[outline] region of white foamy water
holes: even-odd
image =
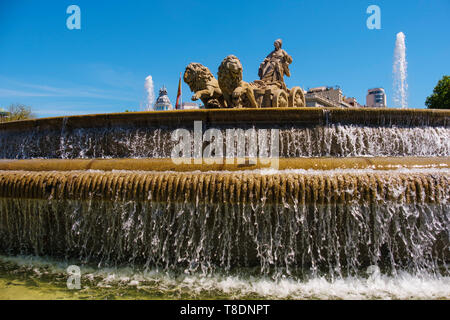
[[[406,270],[415,275],[423,271],[437,273],[448,260],[449,204],[448,179],[449,169],[403,169],[382,171],[349,169],[324,171],[306,171],[302,170],[282,171],[284,175],[265,177],[276,173],[259,171],[252,176],[229,174],[223,177],[205,174],[149,175],[131,174],[129,179],[114,172],[105,175],[82,172],[44,174],[16,172],[11,181],[25,179],[59,179],[70,176],[82,181],[94,181],[89,190],[75,189],[73,195],[90,194],[88,198],[62,199],[58,198],[38,199],[0,197],[0,220],[4,222],[0,238],[0,251],[12,254],[32,254],[57,257],[76,257],[80,260],[107,266],[121,265],[157,267],[167,272],[185,271],[190,274],[203,273],[214,275],[223,271],[231,272],[236,268],[256,267],[258,275],[274,276],[278,279],[292,275],[304,277],[311,271],[316,275],[326,274],[334,278],[359,275],[367,266],[380,264],[388,272]],[[121,197],[123,190],[120,186],[145,179],[149,192],[141,198],[130,201]],[[110,187],[116,188],[109,191],[116,201],[101,200],[91,191]],[[30,194],[42,194],[42,189],[37,189]],[[196,188],[192,185],[209,186]]]
[[[442,126],[434,127],[425,125],[418,127],[378,127],[347,125],[331,125],[306,128],[286,128],[280,129],[280,157],[346,157],[389,156],[393,157],[404,156],[450,156],[450,129]],[[170,158],[172,151],[176,144],[171,138],[171,131],[163,128],[94,128],[69,130],[65,128],[56,133],[48,132],[0,132],[0,158],[17,159],[44,158],[80,158],[84,159],[93,158]],[[267,134],[267,131],[259,130],[258,134]],[[224,153],[228,149],[225,143]],[[221,133],[226,136],[226,129]]]
[[[394,99],[395,105],[402,108],[408,108],[407,97],[407,93],[408,87],[407,80],[407,67],[406,52],[405,35],[403,32],[399,32],[396,36],[396,40],[394,54],[393,72],[394,80]]]
[[[427,167],[421,166],[406,168],[400,165],[393,165],[388,167],[388,169],[377,169],[376,164],[363,169],[340,168],[328,170],[318,169],[277,169],[268,167],[264,168],[231,171],[229,170],[216,170],[202,171],[198,170],[190,171],[182,171],[183,174],[203,175],[208,174],[229,174],[238,175],[242,174],[269,175],[292,174],[315,175],[323,175],[325,174],[331,177],[338,175],[353,174],[358,175],[369,174],[373,174],[382,172],[386,173],[421,174],[450,174],[450,169],[446,163],[427,165]],[[109,171],[89,169],[90,170],[78,171],[72,171],[75,172],[108,173],[108,172],[129,174],[129,173],[152,174],[172,174],[181,173],[178,171],[158,171],[136,170],[118,170],[114,169]],[[0,173],[8,171],[0,171]]]
[[[370,272],[367,276],[340,278],[332,280],[321,277],[316,277],[306,280],[297,280],[289,277],[275,281],[268,277],[217,275],[178,275],[152,270],[144,272],[135,270],[131,268],[108,268],[98,269],[91,267],[81,267],[82,277],[81,283],[82,289],[89,285],[104,289],[114,289],[116,294],[119,287],[125,289],[134,288],[145,291],[150,289],[163,295],[176,292],[180,294],[187,293],[193,298],[200,297],[226,295],[231,298],[242,298],[256,296],[269,299],[450,299],[450,277],[427,274],[415,275],[404,272],[399,272],[394,276],[383,275],[378,272]],[[0,256],[0,264],[8,263],[16,265],[18,270],[31,273],[35,277],[52,275],[64,279],[66,268],[74,262],[63,262],[32,256],[20,256],[10,257]]]
[[[153,104],[155,100],[154,87],[153,81],[151,75],[150,75],[146,77],[145,82],[145,87],[147,94],[147,102],[146,111],[150,111],[153,110]]]
[[[222,171],[187,171],[183,173],[200,174],[237,174],[254,174],[267,175],[290,174],[319,175],[323,175],[325,174],[331,177],[336,175],[351,174],[372,174],[381,172],[388,173],[422,174],[450,174],[450,170],[445,163],[434,165],[428,168],[417,166],[417,168],[405,168],[401,166],[392,166],[387,170],[380,170],[376,169],[376,165],[362,169],[336,169],[328,170],[306,169],[286,169],[280,170],[272,168],[265,168],[248,170],[234,171],[220,170]],[[112,170],[112,172],[122,172],[124,173],[131,172],[126,170]],[[165,171],[165,173],[178,173],[175,171]],[[153,171],[153,173],[157,173],[159,171]],[[98,172],[104,172],[103,170]]]

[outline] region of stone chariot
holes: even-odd
[[[239,59],[233,55],[228,56],[223,60],[218,69],[218,80],[214,77],[208,68],[198,63],[192,63],[187,66],[184,75],[184,80],[195,94],[192,96],[192,100],[201,100],[206,108],[266,108],[305,107],[306,103],[303,90],[297,86],[290,89],[286,87],[284,80],[284,76],[290,76],[289,65],[292,61],[292,57],[285,52],[281,47],[283,42],[279,39],[274,42],[275,49],[264,59],[260,66],[258,74],[260,79],[249,83],[243,81],[243,68]]]

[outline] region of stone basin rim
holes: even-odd
[[[249,159],[243,159],[245,164],[238,164],[237,159],[233,159],[233,164],[208,164],[204,162],[200,164],[176,164],[169,158],[116,159],[30,159],[22,160],[0,159],[0,171],[79,171],[88,170],[111,171],[115,170],[126,171],[186,172],[199,171],[203,172],[214,171],[248,171],[260,169],[271,169],[270,164],[264,163],[257,161],[256,164],[250,164]],[[313,170],[364,169],[381,170],[414,169],[434,168],[437,169],[446,169],[450,168],[450,157],[359,157],[337,158],[325,157],[327,158],[280,158],[277,171],[294,169]]]
[[[450,126],[450,110],[413,109],[375,108],[306,108],[251,108],[229,109],[207,109],[137,112],[93,114],[43,118],[6,122],[0,123],[0,131],[20,131],[32,129],[38,130],[53,129],[59,129],[64,125],[70,128],[83,128],[140,125],[150,125],[174,127],[186,125],[192,126],[194,121],[201,121],[207,124],[276,124],[293,124],[309,126],[334,124],[419,126],[423,124],[446,127]]]

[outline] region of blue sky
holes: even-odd
[[[353,96],[364,104],[367,89],[380,86],[386,88],[389,106],[393,106],[392,93],[392,66],[396,32],[403,31],[406,35],[410,107],[424,107],[424,101],[444,74],[450,74],[450,0],[384,1],[362,1],[352,0],[330,1],[321,0],[271,1],[232,0],[224,1],[183,1],[41,0],[0,0],[0,107],[4,108],[13,102],[31,105],[38,117],[93,113],[121,112],[127,109],[138,110],[145,102],[144,79],[151,74],[155,84],[155,91],[164,84],[168,89],[171,100],[175,102],[179,75],[190,62],[198,62],[207,66],[215,74],[222,59],[231,53],[239,57],[244,67],[244,81],[256,81],[259,64],[273,48],[273,40],[283,38],[283,47],[293,58],[291,77],[285,80],[289,87],[300,85],[305,89],[321,85],[340,86],[346,96]],[[70,30],[66,28],[67,6],[77,4],[81,10],[81,30]],[[366,27],[367,7],[374,4],[381,8],[381,30],[370,30]],[[183,101],[190,101],[191,94],[187,85],[183,83]]]

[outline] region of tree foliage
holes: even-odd
[[[21,104],[16,104],[18,103],[14,104],[11,104],[7,109],[7,117],[3,120],[6,121],[13,121],[31,119],[35,118],[34,114],[33,114],[30,106],[28,106]]]
[[[433,109],[450,109],[450,76],[444,76],[438,83],[434,89],[433,94],[428,97],[427,98],[425,103],[428,108]]]

